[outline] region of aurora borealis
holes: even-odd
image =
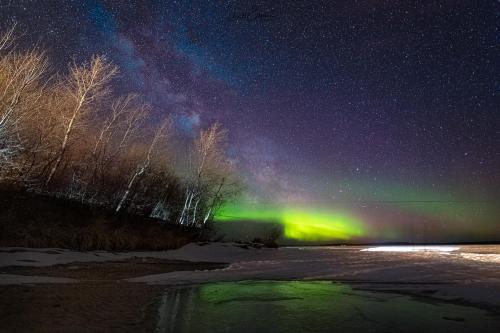
[[[243,191],[239,196],[220,209],[215,218],[222,224],[238,221],[282,224],[285,239],[328,242],[410,241],[415,242],[500,241],[500,131],[498,38],[500,5],[498,1],[448,0],[428,1],[250,1],[126,1],[99,0],[49,1],[9,0],[0,2],[0,29],[16,22],[25,33],[19,44],[46,46],[55,68],[64,69],[70,62],[89,58],[94,53],[103,54],[122,69],[117,86],[120,93],[134,91],[144,96],[157,115],[168,113],[174,116],[176,130],[183,139],[190,139],[197,130],[218,120],[229,130],[229,151],[237,166]]]
[[[352,238],[361,236],[364,234],[361,223],[354,217],[347,214],[335,213],[315,208],[302,209],[298,208],[286,208],[286,209],[262,207],[246,207],[228,206],[219,210],[215,220],[221,222],[239,220],[257,222],[255,223],[267,222],[283,224],[283,236],[288,239],[308,241],[348,240]]]
[[[378,196],[370,199],[369,185],[354,181],[352,192],[368,200],[350,200],[327,203],[310,203],[252,204],[245,200],[228,205],[219,210],[215,220],[220,222],[237,221],[245,221],[257,223],[274,223],[283,226],[283,236],[285,240],[309,242],[334,243],[390,242],[399,241],[421,243],[463,241],[463,235],[467,233],[469,241],[479,241],[490,235],[497,235],[498,229],[499,208],[492,202],[482,200],[474,201],[466,199],[468,196],[457,191],[441,192],[425,189],[405,188],[399,184],[388,183],[378,188]]]
[[[463,234],[467,234],[469,241],[480,241],[489,235],[495,235],[498,231],[497,219],[500,213],[497,208],[490,203],[484,202],[420,201],[397,201],[393,202],[381,201],[379,202],[360,202],[338,203],[327,208],[310,204],[306,205],[280,206],[259,205],[244,203],[228,205],[219,210],[216,220],[221,223],[243,221],[259,224],[277,224],[282,226],[284,240],[293,241],[329,243],[400,242],[428,243],[439,242],[462,241]]]

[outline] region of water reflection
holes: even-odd
[[[202,285],[169,289],[163,296],[159,311],[158,332],[415,332],[432,331],[469,332],[473,331],[490,332],[498,332],[500,328],[500,319],[480,309],[463,306],[419,300],[398,294],[373,292],[354,290],[347,285],[328,282],[302,282],[253,281],[245,282],[210,283]]]

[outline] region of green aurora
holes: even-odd
[[[246,205],[228,205],[219,210],[215,218],[217,222],[226,222],[237,220],[241,221],[264,222],[271,222],[283,224],[284,232],[283,236],[288,239],[309,241],[338,240],[348,240],[357,237],[363,236],[365,233],[362,222],[357,218],[349,214],[337,212],[331,212],[327,210],[321,209],[285,208],[277,208],[261,207]]]
[[[428,187],[405,186],[389,183],[378,188],[375,195],[367,185],[360,182],[352,185],[351,200],[319,204],[301,204],[297,205],[287,204],[251,204],[242,200],[221,207],[214,218],[216,222],[236,222],[277,223],[283,226],[283,239],[311,242],[372,240],[376,241],[423,241],[437,239],[443,235],[460,239],[470,238],[487,240],[496,239],[499,231],[497,222],[500,217],[499,209],[489,200],[451,190],[434,191]],[[366,198],[365,202],[358,198]]]

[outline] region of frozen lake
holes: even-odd
[[[242,282],[225,282],[173,288],[166,291],[162,298],[158,314],[159,320],[157,328],[159,332],[270,332],[421,332],[498,332],[500,328],[500,318],[480,309],[448,303],[431,301],[424,298],[416,298],[394,293],[359,290],[348,285],[328,282],[270,281],[246,281]]]
[[[344,246],[257,248],[247,244],[221,243],[187,245],[177,250],[157,252],[123,252],[119,253],[100,251],[78,252],[62,249],[34,249],[8,248],[0,249],[0,268],[4,267],[0,279],[0,287],[6,300],[3,304],[4,315],[9,317],[9,332],[31,325],[50,331],[52,326],[68,332],[77,322],[84,326],[91,322],[96,330],[103,331],[113,327],[122,332],[152,331],[169,332],[437,332],[500,332],[500,245],[395,246]],[[176,260],[192,262],[191,269],[171,269]],[[226,263],[211,266],[205,262]]]

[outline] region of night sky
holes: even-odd
[[[500,240],[500,215],[496,207],[500,200],[500,138],[499,77],[500,5],[498,1],[455,0],[417,1],[280,1],[39,1],[0,1],[0,27],[5,28],[15,21],[24,33],[20,46],[39,45],[47,49],[54,69],[63,72],[71,61],[86,61],[95,53],[104,54],[121,68],[121,76],[115,84],[116,93],[139,92],[158,114],[168,113],[175,116],[178,136],[193,137],[198,129],[218,120],[230,130],[229,153],[238,163],[245,189],[240,202],[268,209],[297,207],[339,209],[363,221],[366,239],[435,241],[450,240]]]

